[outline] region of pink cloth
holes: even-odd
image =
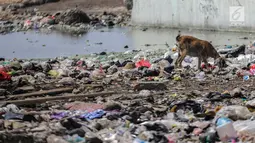
[[[104,107],[103,105],[94,103],[77,102],[76,102],[72,102],[74,103],[69,103],[64,106],[66,109],[71,110],[80,110],[90,112],[92,112],[98,109],[103,109]]]

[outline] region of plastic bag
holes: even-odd
[[[126,63],[126,65],[122,68],[126,70],[134,69],[136,66],[134,65],[136,64],[132,62],[130,62]]]
[[[24,23],[24,27],[29,28],[33,27],[32,26],[32,22],[30,20],[26,20]]]
[[[66,140],[70,143],[85,143],[86,142],[85,138],[83,138],[76,134],[77,135],[70,136],[69,134],[66,138]]]
[[[168,143],[176,143],[177,139],[176,135],[174,134],[169,134],[165,135],[168,140]]]
[[[214,65],[208,64],[208,65],[207,69],[208,68],[212,70],[216,68]],[[204,69],[206,69],[206,66],[205,64],[202,64],[201,68]]]
[[[51,70],[47,73],[53,77],[63,77],[68,76],[71,72],[69,70],[63,69],[60,69],[56,70]]]
[[[172,56],[173,58],[177,58],[178,57],[178,53],[174,53]]]
[[[0,65],[0,71],[9,72],[11,70],[9,66],[4,66]]]
[[[171,56],[171,52],[169,51],[168,51],[164,54],[164,58],[169,57],[167,56]]]
[[[98,80],[104,78],[106,76],[105,72],[101,69],[94,69],[96,70],[92,71],[91,76],[91,78],[98,79]]]
[[[77,65],[75,69],[81,71],[82,70],[86,70],[87,68],[86,62],[84,60],[80,60],[75,64]]]
[[[158,61],[160,62],[158,63],[161,68],[170,67],[171,65],[172,64],[168,62],[170,61],[164,60],[160,60],[162,61]]]
[[[96,118],[101,118],[105,113],[105,111],[101,109],[98,109],[98,110],[91,112],[87,114],[84,114],[79,117],[84,118],[92,120]]]
[[[63,69],[59,69],[57,70],[59,74],[58,76],[61,77],[65,77],[70,75],[71,71],[70,70],[66,68],[61,68]]]
[[[66,85],[71,85],[75,84],[75,82],[73,78],[69,77],[64,77],[66,78],[61,79],[58,83]]]
[[[233,125],[239,136],[245,135],[248,136],[255,136],[255,121],[247,120],[243,120],[245,121],[237,121],[233,123]]]
[[[24,117],[24,115],[22,114],[10,112],[8,112],[3,116],[5,116],[5,120],[14,119],[18,119],[22,120]]]
[[[0,108],[0,114],[5,114],[6,112],[19,113],[20,109],[14,104],[9,104],[5,107]]]
[[[201,72],[197,74],[196,77],[198,80],[204,80],[205,78],[205,72]]]
[[[61,62],[61,68],[71,67],[73,62],[73,60],[67,59]]]
[[[54,24],[55,21],[54,20],[51,16],[47,16],[49,17],[46,17],[42,19],[41,18],[40,25],[41,26],[46,24],[50,24],[50,25]]]
[[[32,62],[24,62],[22,65],[22,69],[26,71],[27,70],[33,70],[34,66]],[[17,65],[14,66],[17,67]]]
[[[147,60],[141,59],[140,61],[136,62],[136,67],[138,68],[142,67],[146,67],[150,68],[151,65],[149,61]]]
[[[193,61],[192,57],[187,56],[187,57],[184,58],[184,61],[187,63],[192,63]]]
[[[174,120],[168,119],[170,120],[156,120],[154,123],[162,123],[164,125],[169,129],[171,129],[175,127],[182,128],[187,128],[188,126],[186,123],[180,122]],[[149,122],[151,121],[142,123],[142,125],[145,124],[149,123],[153,123],[154,122]]]
[[[251,75],[255,75],[255,64],[252,64],[249,66],[250,70],[249,70]]]
[[[232,105],[230,106],[226,106],[220,109],[217,113],[215,119],[218,119],[220,117],[226,117],[231,119],[235,121],[235,120],[242,119],[248,119],[250,116],[251,115],[250,112],[247,107],[236,105]]]
[[[0,71],[0,81],[5,80],[11,80],[11,75],[10,75],[7,73],[3,71]]]
[[[41,64],[40,62],[40,65],[45,73],[46,72],[47,72],[51,70],[52,68],[50,64],[46,62],[42,62]]]
[[[63,137],[58,136],[51,134],[53,135],[48,136],[47,139],[47,143],[69,143],[62,138]]]
[[[144,58],[145,60],[146,56],[145,52],[141,52],[139,53],[136,55],[135,55],[133,59],[136,60],[141,59],[139,58]]]
[[[63,118],[68,116],[70,114],[67,112],[59,112],[61,113],[56,113],[52,115],[51,116],[52,119],[56,119],[59,120]]]
[[[50,75],[54,77],[58,77],[59,76],[59,72],[56,70],[51,70],[47,73]]]
[[[135,143],[149,143],[146,141],[142,140],[138,138],[137,138],[132,142]]]
[[[46,79],[46,75],[44,73],[38,72],[40,73],[36,73],[34,76],[35,79],[39,79],[42,80]]]

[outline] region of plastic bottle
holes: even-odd
[[[217,119],[216,123],[217,127],[216,128],[217,134],[218,134],[220,139],[222,140],[220,141],[227,141],[231,139],[234,139],[238,137],[236,132],[233,126],[233,121],[231,119],[223,117],[221,117]]]

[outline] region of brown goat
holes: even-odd
[[[226,62],[225,58],[221,57],[214,47],[212,45],[210,42],[203,40],[190,36],[182,36],[179,34],[176,38],[176,40],[178,48],[178,57],[176,60],[175,65],[178,69],[179,66],[180,68],[182,67],[182,63],[187,54],[188,55],[192,57],[198,57],[198,68],[201,69],[201,62],[202,60],[205,64],[207,68],[208,66],[207,58],[212,58],[215,60],[215,64],[219,66],[221,68],[226,66]]]

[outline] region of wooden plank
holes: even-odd
[[[59,88],[55,89],[42,91],[39,91],[30,93],[20,94],[8,96],[9,99],[18,98],[22,98],[34,96],[39,96],[46,95],[57,94],[61,93],[72,92],[73,90],[73,88]]]
[[[13,100],[0,102],[0,104],[7,104],[24,105],[35,104],[42,103],[47,101],[62,100],[67,100],[71,98],[80,98],[89,97],[104,96],[109,95],[116,94],[116,92],[99,92],[99,93],[83,94],[74,95],[74,94],[67,95],[61,96],[47,97],[37,98],[22,100]]]
[[[167,90],[167,85],[166,85],[168,81],[141,81],[137,83],[136,83],[134,87],[135,92],[136,91],[145,90],[157,90],[155,91]]]

